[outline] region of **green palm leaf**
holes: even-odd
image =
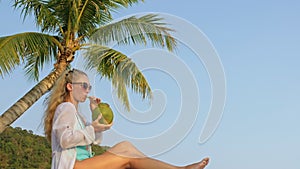
[[[79,8],[80,12],[77,19],[77,22],[75,30],[78,31],[78,35],[79,37],[88,35],[95,29],[101,25],[102,25],[106,24],[112,20],[112,17],[109,11],[105,5],[100,1],[92,1],[86,0],[88,1],[82,1],[83,5]]]
[[[104,46],[98,45],[92,45],[88,47],[86,52],[84,53],[86,61],[86,67],[89,69],[94,69],[103,77],[105,77],[112,81],[112,85],[117,91],[117,96],[121,99],[128,110],[129,110],[129,104],[127,92],[126,87],[130,88],[135,92],[142,94],[142,98],[151,98],[151,90],[149,85],[142,73],[131,59],[122,53],[110,48]]]
[[[55,11],[54,8],[56,4],[44,1],[38,0],[16,0],[14,6],[16,9],[20,8],[22,9],[21,13],[23,16],[24,21],[28,15],[29,17],[32,13],[35,16],[36,26],[41,28],[42,33],[43,32],[48,31],[59,31],[59,22],[60,24],[59,18],[58,18],[54,15]]]
[[[131,44],[129,43],[138,44],[147,44],[147,40],[151,42],[153,46],[158,47],[167,47],[168,50],[173,51],[176,45],[176,40],[170,35],[171,29],[167,28],[163,22],[161,17],[160,19],[157,15],[149,14],[138,18],[135,16],[122,20],[118,22],[107,25],[95,30],[95,33],[90,38],[91,41],[97,44],[106,45],[112,42],[116,42],[119,44]]]
[[[10,36],[0,37],[0,75],[2,76],[7,73],[10,73],[15,67],[24,62],[24,60],[29,61],[25,67],[27,74],[32,73],[32,77],[37,80],[38,76],[38,71],[44,63],[51,61],[52,57],[56,55],[57,50],[57,46],[61,46],[59,42],[55,37],[40,33],[32,32],[23,33],[17,34]],[[33,60],[37,61],[37,63],[32,63]]]
[[[43,1],[39,0],[16,0],[14,6],[16,8],[21,8],[24,19],[31,14],[34,14],[36,23],[38,27],[40,27],[42,32],[53,32],[60,33],[60,35],[65,34],[68,30],[70,34],[71,29],[73,33],[78,33],[78,36],[83,36],[89,34],[96,28],[102,25],[106,24],[112,20],[111,12],[118,8],[131,6],[133,4],[138,2],[140,0],[101,0],[103,1],[95,0],[81,0],[83,1],[68,0],[64,1],[58,0]]]

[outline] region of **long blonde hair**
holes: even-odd
[[[87,74],[82,71],[75,69],[71,69],[73,70],[67,70],[58,78],[49,95],[46,99],[45,102],[47,106],[44,116],[44,130],[46,138],[51,142],[51,136],[53,121],[54,116],[57,106],[65,101],[68,96],[69,98],[69,92],[66,87],[68,83],[72,83],[74,79],[75,81],[80,75],[84,75],[87,76]]]

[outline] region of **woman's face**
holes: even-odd
[[[72,89],[70,93],[74,99],[75,101],[80,102],[84,102],[86,99],[91,89],[91,86],[88,77],[84,75],[81,75],[72,82]]]

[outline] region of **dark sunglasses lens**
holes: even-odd
[[[87,89],[91,90],[92,86],[88,85],[87,83],[83,83],[83,87],[86,91]]]

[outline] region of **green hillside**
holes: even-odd
[[[0,168],[2,169],[33,168],[46,169],[50,168],[51,162],[51,146],[45,137],[33,134],[33,132],[31,131],[24,130],[19,127],[13,128],[9,126],[0,136]],[[93,150],[96,154],[100,154],[104,152],[109,147],[105,146],[93,146]]]

